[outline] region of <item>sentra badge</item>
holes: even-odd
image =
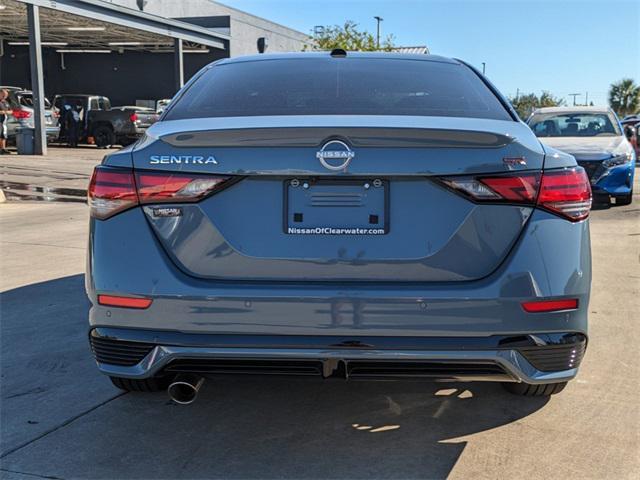
[[[153,165],[162,164],[218,164],[218,163],[214,156],[180,155],[154,155],[150,157],[149,164]]]

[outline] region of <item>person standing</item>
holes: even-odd
[[[9,91],[3,88],[0,92],[0,154],[7,154],[11,153],[6,149],[7,135],[7,122],[8,118],[12,113],[12,111],[8,101]]]
[[[83,108],[81,102],[78,101],[74,107],[70,108],[67,115],[67,128],[68,142],[69,146],[73,147],[77,147],[81,131],[81,127],[83,118]]]

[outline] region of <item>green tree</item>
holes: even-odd
[[[526,120],[535,108],[561,106],[565,104],[564,100],[553,95],[547,91],[543,91],[539,97],[534,93],[525,94],[509,98],[510,101],[520,117]]]
[[[375,35],[363,30],[359,30],[358,25],[352,21],[346,21],[343,26],[337,25],[324,27],[323,29],[313,33],[312,38],[316,50],[331,50],[335,48],[341,48],[348,51],[374,51],[378,50]],[[393,35],[389,35],[381,39],[379,51],[391,51],[394,47],[394,39]]]
[[[609,92],[609,103],[612,109],[621,117],[637,113],[640,108],[640,86],[637,86],[633,80],[629,78],[627,78],[619,81],[619,82],[611,84]]]

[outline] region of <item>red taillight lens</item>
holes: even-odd
[[[138,119],[138,117],[136,113],[132,113],[129,118],[132,122],[136,122]]]
[[[542,173],[532,172],[490,176],[466,177],[449,177],[441,179],[444,184],[460,192],[478,202],[501,203],[535,205],[562,216],[572,221],[582,220],[588,217],[592,199],[591,187],[587,175],[582,167],[575,167],[566,169],[545,171]]]
[[[529,204],[533,206],[538,192],[540,181],[540,174],[537,172],[527,172],[527,173],[471,177],[450,177],[441,179],[446,185],[470,197],[476,201],[487,202]]]
[[[100,219],[105,219],[129,208],[142,204],[194,202],[198,201],[218,190],[222,187],[230,184],[231,177],[194,174],[155,172],[133,172],[132,170],[99,166],[95,168],[88,190],[88,200],[91,216]]]
[[[523,174],[516,176],[480,177],[479,181],[490,188],[493,191],[499,195],[502,199],[518,203],[534,203],[538,192],[540,180],[540,175],[535,172],[530,174]]]
[[[109,306],[129,308],[144,309],[148,308],[152,304],[152,299],[144,298],[138,298],[117,296],[107,295],[98,295],[98,302],[100,305]]]
[[[525,311],[529,313],[536,313],[569,310],[574,310],[578,308],[578,299],[566,299],[562,300],[548,300],[527,302],[523,302],[522,306]]]
[[[17,119],[25,119],[30,118],[32,114],[30,111],[21,109],[15,109],[12,111],[12,115]]]
[[[592,194],[589,180],[582,166],[569,169],[544,172],[542,179],[540,191],[538,198],[538,205],[546,209],[563,216],[573,221],[577,221],[582,220],[588,217],[592,201]]]
[[[100,219],[105,219],[117,213],[132,207],[138,204],[138,199],[135,188],[135,182],[132,170],[110,168],[106,167],[96,167],[93,173],[88,190],[88,201],[91,216]]]
[[[191,174],[176,174],[145,172],[136,172],[136,181],[140,203],[144,204],[170,202],[191,202],[200,200],[211,193],[223,184],[230,177],[216,176],[199,176]]]

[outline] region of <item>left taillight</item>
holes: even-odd
[[[140,203],[142,204],[192,202],[198,201],[219,189],[228,181],[230,177],[209,175],[202,175],[148,172],[142,171],[136,173],[136,181]]]
[[[30,118],[32,114],[30,111],[22,109],[13,109],[12,112],[13,117],[17,119],[25,119]]]
[[[232,177],[225,176],[144,171],[133,172],[133,170],[100,166],[95,168],[88,190],[88,200],[91,216],[100,219],[105,219],[130,208],[139,205],[166,203],[179,203],[196,202],[231,184]]]
[[[126,169],[119,169],[99,166],[95,168],[88,189],[88,201],[91,216],[98,219],[106,219],[120,212],[130,208],[138,204],[138,197],[136,192],[134,175],[132,170]]]
[[[135,123],[136,122],[138,121],[138,117],[136,113],[135,112],[131,114],[129,118],[130,118],[130,121]]]

